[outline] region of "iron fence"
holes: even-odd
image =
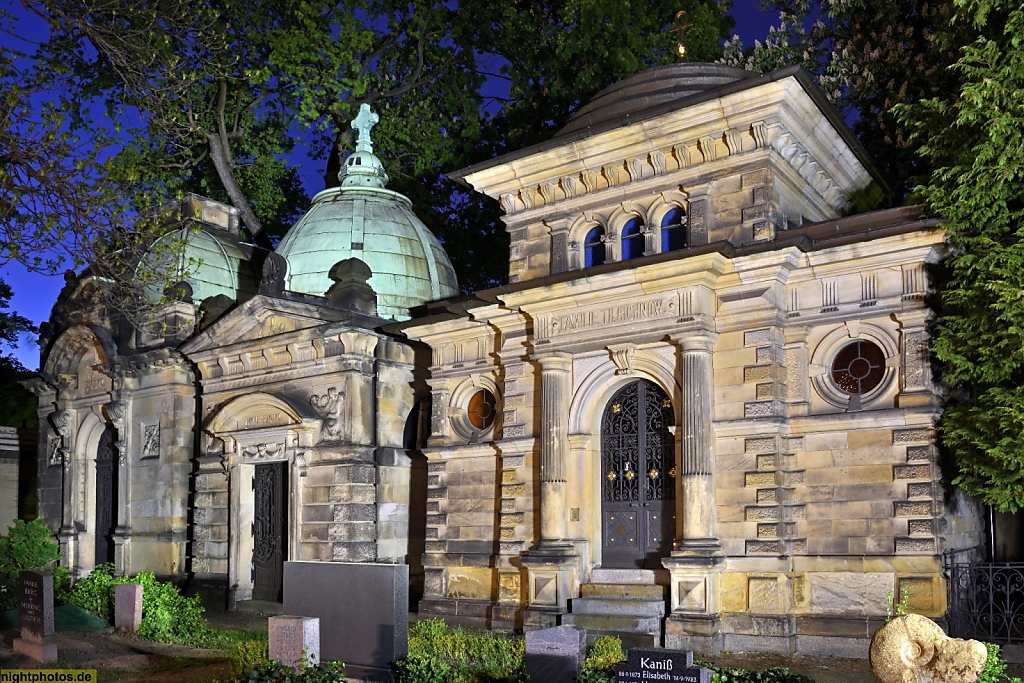
[[[943,559],[948,580],[948,610],[947,614],[948,630],[951,637],[976,639],[1001,644],[1024,643],[1024,563],[999,563],[972,561],[956,561],[956,553],[946,553]]]

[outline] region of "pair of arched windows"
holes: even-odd
[[[684,248],[686,244],[686,213],[681,207],[672,207],[661,220],[661,253]],[[623,226],[621,238],[621,260],[625,261],[644,255],[646,243],[642,229],[644,224],[640,217],[633,217]],[[605,228],[598,226],[589,231],[584,240],[585,268],[604,264],[607,259]]]

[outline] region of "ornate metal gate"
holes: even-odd
[[[107,426],[100,438],[96,454],[95,495],[95,553],[94,560],[95,564],[113,562],[115,549],[113,538],[116,521],[116,511],[118,484],[117,457],[115,452],[116,430],[111,424]]]
[[[662,390],[651,382],[641,380],[628,384],[614,395],[604,412],[601,431],[602,455],[602,567],[637,567],[660,568],[660,559],[669,553],[675,525],[675,481],[674,438],[668,427],[674,422],[671,402]]]
[[[955,553],[946,552],[943,557],[948,580],[948,632],[951,637],[976,639],[1001,644],[1024,643],[1024,563],[997,563],[963,560],[957,561]]]
[[[282,599],[284,549],[286,540],[287,516],[285,501],[285,463],[256,464],[253,481],[254,499],[253,547],[253,600],[278,601]]]

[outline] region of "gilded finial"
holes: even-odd
[[[686,56],[687,50],[685,43],[685,30],[693,26],[692,22],[688,21],[688,13],[684,10],[678,12],[674,18],[674,27],[668,30],[671,33],[678,33],[678,39],[676,49],[677,55],[680,60]]]

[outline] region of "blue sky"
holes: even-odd
[[[17,263],[9,263],[0,270],[0,278],[12,286],[14,295],[11,302],[11,309],[30,319],[37,325],[48,319],[53,304],[64,283],[62,275],[46,276],[28,272]],[[736,20],[734,32],[739,35],[745,45],[752,45],[755,39],[764,39],[771,24],[775,23],[777,14],[761,10],[759,0],[734,0],[732,14]],[[39,364],[39,350],[35,335],[22,335],[17,349],[12,352],[28,369],[37,369]],[[322,161],[304,160],[308,166],[303,174],[307,186],[306,191],[311,196],[321,189]],[[17,2],[12,1],[10,7],[22,20],[18,33],[23,36],[40,36],[43,31],[33,17],[25,17]],[[0,36],[5,40],[11,39],[7,36]]]

